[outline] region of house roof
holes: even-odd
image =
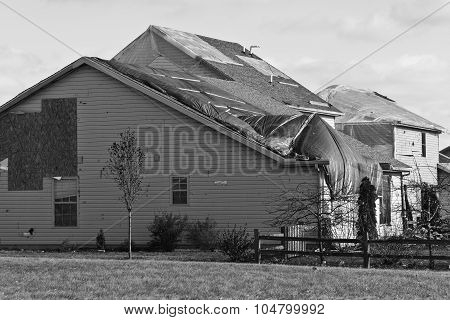
[[[438,163],[437,167],[438,169],[443,171],[447,173],[450,173],[450,163]]]
[[[126,85],[131,87],[143,93],[148,96],[161,102],[188,116],[245,145],[273,159],[283,165],[292,166],[292,159],[285,158],[267,148],[256,140],[244,135],[233,127],[227,126],[227,124],[233,125],[233,117],[228,117],[222,122],[220,117],[215,118],[201,110],[194,109],[192,103],[188,106],[179,100],[176,95],[172,96],[165,91],[164,88],[158,87],[153,81],[149,83],[148,78],[140,77],[138,72],[133,74],[133,70],[130,66],[126,66],[127,73],[119,69],[120,64],[109,62],[101,59],[95,58],[82,57],[59,71],[19,94],[15,97],[0,107],[0,117],[16,105],[36,92],[63,77],[82,66],[87,65],[99,71],[112,77]],[[306,165],[327,164],[329,160],[316,160],[312,161],[296,161],[294,165]],[[180,79],[170,79],[170,83],[177,83],[178,80],[185,85],[188,81]],[[217,97],[216,101],[220,101],[223,98]],[[156,72],[155,69],[149,69]],[[154,75],[155,78],[160,75]],[[145,75],[149,76],[150,72]]]
[[[450,158],[449,151],[445,152],[445,149],[440,152],[439,153],[439,163],[450,163]]]
[[[334,116],[343,114],[338,110],[288,76],[237,43],[220,40],[157,26],[150,26],[146,31],[117,54],[113,59],[118,62],[143,66],[148,66],[170,70],[181,70],[197,76],[205,77],[211,82],[218,80],[231,82],[225,88],[241,86],[241,90],[234,91],[235,95],[242,98],[247,97],[249,92],[253,92],[267,100],[274,100],[278,103],[272,103],[272,107],[290,106],[294,110],[311,113],[317,112]]]
[[[450,146],[449,146],[445,148],[440,151],[440,154],[444,155],[448,157],[450,157]]]
[[[412,167],[396,159],[390,157],[384,154],[379,152],[371,147],[350,136],[338,131],[341,137],[358,152],[363,155],[367,156],[378,161],[381,164],[389,164],[392,169],[397,170],[408,170]]]
[[[348,124],[363,123],[387,123],[395,125],[422,129],[439,132],[445,131],[445,128],[430,121],[400,106],[393,100],[378,93],[373,91],[353,88],[348,86],[338,85],[333,85],[321,91],[318,95],[328,102],[341,110],[345,114],[341,117],[336,118],[336,123]]]
[[[27,97],[83,65],[87,65],[200,122],[278,162],[282,166],[294,166],[327,165],[327,183],[330,189],[340,192],[345,189],[349,192],[357,192],[358,184],[362,177],[370,176],[376,186],[380,180],[381,172],[379,162],[357,151],[317,114],[331,114],[337,115],[338,111],[296,83],[286,75],[255,56],[242,58],[230,56],[229,52],[217,44],[213,46],[198,36],[169,29],[150,27],[146,32],[124,49],[113,59],[108,61],[97,58],[82,58],[20,94],[0,108],[0,115]],[[272,84],[265,81],[269,72],[274,73]],[[300,108],[307,109],[306,116]],[[284,101],[284,95],[292,101]],[[235,45],[227,44],[237,50]]]

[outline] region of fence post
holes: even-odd
[[[261,248],[259,236],[259,231],[258,229],[254,229],[254,244],[255,258],[255,262],[258,264],[260,264],[261,258],[261,253],[260,248]]]
[[[285,227],[281,227],[281,233],[283,234],[283,238],[284,238],[282,241],[283,250],[285,251],[288,250],[288,244],[285,238],[287,237],[287,228]],[[287,254],[285,253],[284,252],[282,256],[284,258],[282,259],[286,259],[287,258]]]
[[[363,260],[364,258],[363,267],[369,269],[370,267],[370,246],[368,241],[369,239],[368,233],[367,230],[364,234],[362,243],[363,247],[363,256],[364,254]]]

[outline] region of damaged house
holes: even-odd
[[[380,200],[380,214],[379,221],[381,234],[400,233],[408,226],[414,226],[421,215],[424,198],[421,192],[421,185],[425,183],[431,186],[438,185],[439,135],[446,129],[419,116],[400,106],[393,100],[376,92],[348,87],[341,85],[334,85],[323,90],[317,95],[343,112],[343,116],[336,118],[336,129],[345,134],[369,146],[381,156],[395,159],[395,162],[387,163],[380,162],[384,172],[382,184],[382,196]]]
[[[449,219],[450,217],[450,147],[447,147],[439,152],[438,177],[438,182],[440,195],[441,207],[441,217]]]
[[[146,156],[143,189],[134,213],[133,228],[134,242],[143,246],[150,240],[148,226],[159,213],[166,211],[188,216],[190,221],[203,220],[208,217],[216,221],[220,229],[244,224],[250,229],[274,230],[267,223],[266,207],[272,196],[286,189],[320,190],[323,185],[333,192],[356,193],[362,178],[368,176],[376,186],[381,180],[380,161],[358,151],[348,138],[334,129],[336,117],[342,115],[340,111],[241,45],[152,25],[111,60],[83,57],[25,91],[0,107],[0,246],[55,246],[64,242],[93,247],[98,230],[103,228],[108,245],[118,245],[127,237],[127,223],[125,210],[119,199],[120,194],[113,180],[103,170],[108,159],[108,149],[126,128],[135,129]]]

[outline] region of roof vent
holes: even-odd
[[[251,45],[249,49],[249,52],[252,56],[253,52],[252,54],[252,49],[257,48],[261,48],[257,45]]]

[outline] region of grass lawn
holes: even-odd
[[[138,259],[131,261],[123,260],[124,253],[113,255],[92,253],[93,256],[50,253],[44,256],[32,255],[8,254],[2,253],[0,257],[0,299],[450,299],[450,273],[415,270],[387,270],[346,268],[273,265],[237,264],[218,262],[193,262],[185,257],[180,259],[180,254],[174,252],[172,262],[169,255],[156,254],[144,257],[137,255]]]

